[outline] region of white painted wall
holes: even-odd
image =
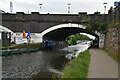
[[[31,43],[35,43],[42,42],[42,38],[40,33],[31,33]],[[14,33],[12,37],[12,41],[16,43],[18,43],[16,41],[20,41],[18,40],[22,39],[22,33]],[[27,33],[26,34],[27,36]],[[15,37],[15,40],[14,39]]]
[[[103,34],[102,33],[99,37],[99,48],[103,48],[104,47],[104,43],[105,35]]]

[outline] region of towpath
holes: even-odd
[[[106,52],[100,49],[90,49],[91,59],[89,67],[88,76],[88,78],[118,78],[118,63],[105,53]]]

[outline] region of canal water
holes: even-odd
[[[54,76],[52,75],[60,75],[62,74],[62,70],[66,63],[70,61],[71,58],[72,60],[72,57],[76,57],[74,56],[78,54],[76,53],[79,53],[87,49],[88,47],[88,45],[80,45],[82,44],[79,45],[69,46],[65,48],[56,50],[52,49],[54,50],[50,50],[42,51],[27,53],[17,54],[7,56],[3,56],[2,59],[2,74],[3,78],[50,78]]]

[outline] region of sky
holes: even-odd
[[[13,12],[11,13],[22,12],[26,13],[30,12],[28,13],[33,12],[40,12],[42,14],[50,13],[53,14],[67,14],[68,12],[68,3],[72,4],[70,6],[70,13],[73,14],[78,14],[78,12],[87,12],[89,14],[93,14],[94,12],[98,12],[97,11],[102,13],[103,15],[104,11],[104,7],[103,3],[107,3],[106,8],[106,14],[112,5],[114,8],[114,2],[116,1],[120,1],[118,0],[0,0],[0,10],[2,10],[6,12],[10,12],[10,2],[12,2],[13,6]],[[38,4],[42,4],[41,6],[41,10],[40,8],[40,5]]]

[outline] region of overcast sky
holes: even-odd
[[[112,5],[114,8],[114,3],[115,1],[119,1],[120,0],[0,0],[0,9],[6,12],[10,12],[10,1],[13,3],[13,13],[18,12],[23,12],[28,13],[28,11],[30,12],[34,12],[49,13],[56,13],[60,14],[59,13],[63,14],[68,13],[68,5],[66,4],[71,3],[70,7],[71,9],[70,8],[70,13],[75,14],[77,14],[79,12],[86,12],[90,14],[94,13],[94,12],[98,11],[102,13],[104,13],[104,7],[103,3],[106,2],[107,2],[107,6],[106,4],[107,8],[106,12],[107,14],[108,8],[109,10]],[[39,4],[40,4],[44,4],[41,7],[41,11],[40,8]]]

